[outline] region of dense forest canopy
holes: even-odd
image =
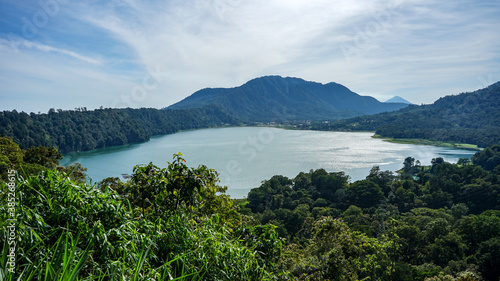
[[[9,165],[8,179],[0,181],[0,202],[12,202],[9,198],[15,198],[13,206],[1,203],[0,208],[1,249],[0,260],[0,280],[7,280],[203,280],[276,280],[278,275],[273,274],[273,269],[280,252],[282,242],[277,236],[273,226],[247,225],[238,213],[229,197],[223,194],[226,188],[217,185],[218,177],[217,172],[204,166],[193,168],[187,166],[181,154],[176,154],[167,167],[162,169],[151,164],[135,167],[132,179],[125,183],[110,177],[96,186],[74,179],[74,169],[56,170],[48,167],[52,161],[48,158],[42,172],[20,173],[24,162],[21,158],[16,165]],[[9,154],[6,148],[0,151],[3,155]],[[27,151],[20,151],[26,157]]]
[[[3,234],[10,233],[12,217],[16,219],[14,236],[1,235],[0,276],[5,280],[115,280],[117,275],[129,280],[405,280],[497,281],[500,271],[500,145],[494,145],[454,164],[435,157],[430,166],[421,166],[417,158],[407,157],[398,173],[373,168],[364,180],[351,182],[344,172],[327,172],[322,169],[303,172],[292,178],[276,175],[251,191],[246,199],[231,200],[225,193],[226,187],[218,186],[218,173],[207,167],[190,168],[179,152],[164,169],[152,164],[137,166],[131,179],[125,183],[116,178],[109,178],[92,185],[85,181],[84,168],[76,166],[70,168],[58,167],[59,152],[53,148],[37,147],[24,150],[8,138],[0,138],[0,202],[7,202],[14,182],[16,203],[13,209],[7,204],[0,204],[0,228]],[[9,241],[15,241],[15,273],[11,274],[8,254],[12,248]]]
[[[275,224],[280,237],[287,238],[282,267],[297,276],[315,276],[316,280],[419,280],[456,280],[479,280],[480,275],[486,280],[497,280],[500,275],[500,175],[500,145],[495,145],[473,155],[472,161],[464,158],[457,164],[446,163],[442,158],[434,158],[431,166],[421,166],[418,160],[411,157],[406,158],[397,174],[374,167],[366,178],[349,184],[349,176],[341,172],[327,172],[323,169],[298,174],[295,178],[276,176],[263,182],[261,186],[250,191],[247,199],[240,201],[242,213],[253,216],[262,224]]]
[[[100,109],[89,111],[84,109],[67,111],[51,109],[47,114],[38,114],[13,111],[6,111],[0,112],[0,136],[11,137],[21,148],[26,149],[32,146],[41,146],[56,147],[60,152],[65,153],[75,151],[86,151],[106,147],[146,141],[155,135],[175,133],[182,130],[186,130],[238,124],[236,120],[215,107],[206,107],[201,109],[169,110],[159,110],[150,108],[132,109]]]

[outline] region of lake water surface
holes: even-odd
[[[274,175],[282,175],[293,178],[300,172],[307,172],[312,169],[323,168],[329,172],[344,171],[354,181],[366,178],[372,166],[380,166],[381,170],[389,170],[394,171],[402,168],[404,159],[410,155],[424,165],[429,165],[432,158],[442,157],[449,162],[455,162],[460,158],[470,158],[476,151],[440,147],[391,143],[372,138],[373,133],[355,132],[335,132],[291,130],[263,127],[236,127],[229,128],[205,129],[153,137],[149,142],[95,150],[94,151],[65,154],[61,164],[65,165],[78,162],[88,169],[87,173],[95,183],[107,177],[121,177],[121,174],[131,174],[134,165],[153,163],[161,167],[166,167],[166,161],[172,161],[173,154],[177,152],[183,153],[188,166],[195,167],[202,164],[214,169],[220,173],[221,184],[229,187],[227,193],[233,198],[241,198],[246,196],[251,188],[258,187],[262,181],[270,178]]]

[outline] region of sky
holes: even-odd
[[[0,110],[13,110],[29,112],[46,112],[51,108],[69,110],[76,108],[143,107],[162,108],[177,102],[202,88],[237,87],[254,78],[269,75],[289,76],[322,83],[337,82],[362,95],[368,95],[384,101],[396,95],[417,104],[429,104],[444,96],[477,90],[500,80],[500,1],[496,0],[272,0],[111,0],[107,1],[87,0],[0,0]]]

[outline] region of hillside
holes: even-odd
[[[358,117],[329,124],[313,124],[310,129],[327,130],[338,130],[357,131],[361,130],[374,131],[381,137],[403,139],[425,139],[429,140],[473,144],[483,147],[500,142],[500,81],[486,88],[471,92],[448,96],[441,98],[431,105],[417,106],[412,106],[393,112]]]
[[[208,105],[215,105],[221,108],[229,114],[245,122],[258,122],[304,120],[331,120],[348,118],[356,116],[396,110],[408,105],[397,103],[382,103],[371,97],[358,95],[342,85],[335,83],[324,84],[306,81],[302,79],[276,76],[266,76],[249,81],[241,86],[233,88],[209,88],[198,91],[181,101],[168,107],[170,109],[201,108]]]
[[[206,128],[228,124],[237,125],[236,120],[217,108],[208,106],[201,109],[167,110],[161,110],[149,108],[133,109],[108,109],[69,111],[52,109],[46,114],[38,114],[13,111],[6,111],[0,112],[0,136],[10,137],[24,149],[34,146],[53,146],[63,153],[75,151],[86,151],[94,149],[146,141],[152,136],[157,135],[174,133],[183,130]]]

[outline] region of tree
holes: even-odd
[[[23,159],[23,153],[17,144],[10,139],[4,137],[0,137],[0,179],[6,179],[8,170],[14,167],[14,166],[18,166],[22,163]]]
[[[234,119],[217,107],[208,106],[203,108],[195,109],[161,110],[148,108],[134,109],[103,109],[88,111],[84,107],[69,111],[50,109],[48,114],[30,114],[6,111],[0,112],[0,135],[12,137],[22,149],[27,149],[32,146],[39,146],[56,147],[59,151],[64,153],[74,151],[92,150],[98,148],[124,144],[132,142],[140,142],[147,141],[153,135],[173,133],[185,129],[203,128],[237,123]]]
[[[500,166],[500,146],[499,144],[495,144],[488,147],[482,151],[478,152],[472,156],[472,162],[476,165],[480,165],[484,169],[489,171],[493,171],[499,164]]]
[[[471,160],[467,158],[459,158],[459,160],[457,162],[458,165],[463,165],[461,166],[469,165],[471,162]]]
[[[65,174],[71,178],[73,180],[79,183],[85,183],[87,179],[87,175],[85,174],[87,170],[87,168],[83,167],[80,163],[76,162],[77,163],[72,164],[69,166],[59,166],[55,169],[60,172]]]
[[[437,157],[439,158],[433,158],[431,161],[431,168],[430,172],[433,173],[435,169],[436,166],[445,162],[443,158],[441,157]]]
[[[370,238],[363,234],[355,231],[351,231],[347,225],[341,220],[330,217],[323,217],[313,224],[311,232],[313,236],[305,251],[306,255],[302,260],[292,263],[294,274],[304,277],[309,280],[380,280],[376,278],[381,276],[384,280],[389,279],[392,272],[393,266],[390,260],[391,254],[397,249],[397,245],[392,239],[378,240],[374,238]],[[301,267],[300,264],[307,264]]]
[[[348,200],[353,204],[357,206],[366,207],[370,207],[378,205],[384,198],[384,194],[381,189],[378,185],[371,181],[365,180],[360,180],[362,181],[357,181],[349,185],[346,190]]]
[[[116,191],[118,191],[122,189],[124,185],[124,183],[117,177],[109,177],[100,181],[97,185],[98,188],[102,191],[107,190],[105,189],[110,188]]]
[[[415,159],[412,157],[406,157],[403,163],[403,170],[407,173],[411,173],[413,172],[414,162],[415,164]]]
[[[49,168],[54,168],[59,165],[59,161],[64,156],[60,153],[53,147],[45,147],[39,146],[41,147],[32,147],[27,150],[24,154],[23,158],[24,162],[33,164],[37,164]]]
[[[418,227],[413,225],[409,225],[403,222],[398,222],[398,224],[392,231],[396,233],[398,237],[398,242],[401,246],[399,250],[400,255],[403,260],[407,263],[414,263],[418,262],[422,252],[425,245],[425,237],[422,231]]]
[[[363,210],[357,206],[351,205],[347,210],[342,213],[342,217],[343,221],[347,223],[353,230],[359,231],[371,236],[374,236],[375,232],[371,227],[371,220],[369,215],[363,214]]]
[[[269,267],[270,269],[274,269],[275,265],[278,261],[282,253],[283,240],[278,237],[278,233],[276,231],[276,226],[267,224],[268,225],[259,225],[252,227],[246,226],[238,230],[237,236],[246,243],[247,247],[258,253],[259,259],[259,265]]]
[[[475,256],[478,262],[480,270],[484,279],[490,281],[497,281],[500,274],[500,267],[498,266],[500,263],[500,237],[495,237],[481,243],[478,248],[477,252]]]
[[[464,238],[471,249],[476,249],[480,243],[496,237],[500,234],[500,215],[493,213],[487,211],[477,216],[473,215],[464,217],[458,221],[457,220],[456,226],[457,230]]]
[[[312,183],[315,187],[321,197],[326,199],[332,202],[336,202],[336,194],[337,190],[342,189],[346,187],[348,182],[349,176],[346,176],[344,172],[326,174],[326,173],[323,169],[319,169],[311,175]]]
[[[459,219],[466,215],[469,211],[469,209],[466,204],[462,203],[458,203],[460,204],[454,204],[451,208],[451,212],[455,219]]]
[[[447,266],[450,261],[459,261],[465,258],[465,251],[467,247],[463,242],[462,238],[458,235],[453,232],[446,235],[442,235],[435,239],[435,242],[428,247],[429,251],[429,258],[436,264],[442,267]]]
[[[293,190],[297,191],[303,189],[307,189],[311,183],[311,176],[312,175],[301,172],[295,177],[293,181],[294,185],[293,186]]]
[[[186,161],[181,153],[176,153],[173,157],[173,161],[168,163],[168,168],[160,168],[150,163],[144,166],[135,166],[133,175],[129,184],[123,191],[125,196],[134,206],[138,208],[144,216],[148,216],[164,218],[179,211],[185,213],[188,217],[197,218],[214,214],[219,214],[222,222],[237,217],[236,211],[233,207],[233,204],[228,195],[220,194],[225,192],[226,188],[217,185],[218,179],[218,173],[214,170],[202,165],[197,168],[191,168],[186,165]]]
[[[322,278],[333,280],[357,280],[359,269],[356,263],[356,258],[362,255],[362,250],[352,232],[350,232],[348,226],[340,220],[336,220],[330,217],[326,217],[317,221],[312,229],[313,237],[309,249],[312,255],[318,257],[316,268],[320,273]]]
[[[385,195],[387,196],[390,190],[390,184],[395,178],[393,172],[387,170],[385,171],[380,171],[380,167],[378,166],[374,166],[370,171],[368,177],[367,175],[366,179],[375,183],[380,187],[381,187]]]

